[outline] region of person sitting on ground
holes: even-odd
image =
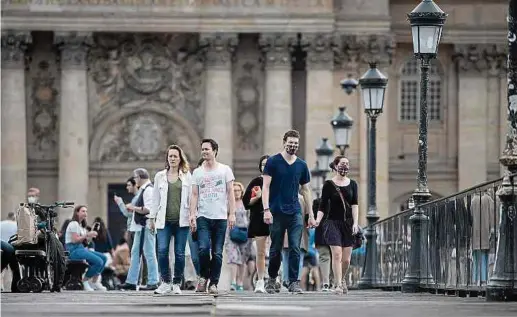
[[[108,290],[102,284],[99,278],[105,266],[107,259],[105,255],[101,253],[87,249],[85,246],[92,240],[90,239],[97,237],[97,231],[91,231],[87,232],[86,228],[87,208],[85,205],[77,205],[74,209],[72,220],[67,227],[65,237],[66,249],[70,252],[69,259],[74,260],[85,260],[89,264],[89,268],[85,274],[83,280],[84,291],[92,291],[97,290],[104,291]]]
[[[125,282],[129,269],[131,263],[130,258],[130,251],[129,246],[126,239],[122,238],[118,243],[113,254],[113,266],[115,269],[115,273],[117,277],[121,283],[126,283]]]

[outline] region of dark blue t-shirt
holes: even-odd
[[[306,162],[298,158],[290,166],[280,153],[269,158],[264,169],[264,174],[272,177],[270,186],[269,199],[269,206],[272,213],[279,212],[287,214],[293,214],[302,212],[298,197],[299,190],[299,186],[310,182],[310,173],[308,168]]]

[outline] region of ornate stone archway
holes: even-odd
[[[160,161],[164,159],[163,154],[167,146],[171,144],[178,144],[183,148],[190,161],[196,161],[198,156],[200,137],[193,126],[182,116],[169,111],[166,105],[155,103],[139,108],[125,108],[114,111],[98,124],[92,136],[90,146],[90,162],[115,162]]]

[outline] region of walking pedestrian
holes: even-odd
[[[269,267],[268,266],[269,279],[265,289],[269,293],[279,292],[280,288],[276,281],[279,272],[284,234],[287,230],[289,250],[289,291],[295,293],[303,293],[298,278],[300,258],[300,246],[302,231],[304,226],[301,208],[298,198],[299,190],[303,197],[309,217],[307,226],[311,227],[315,225],[314,215],[310,212],[311,208],[310,204],[311,200],[310,173],[306,162],[296,156],[299,145],[300,135],[295,129],[285,132],[283,139],[284,150],[268,159],[264,169],[262,195],[262,201],[264,208],[263,218],[265,223],[270,225],[271,241]]]
[[[345,156],[339,155],[333,161],[330,166],[335,173],[334,177],[324,183],[322,190],[322,195],[319,209],[317,214],[316,225],[320,227],[316,232],[316,245],[325,245],[330,247],[332,259],[332,268],[335,286],[334,291],[339,294],[346,294],[348,290],[345,277],[349,267],[354,243],[354,235],[359,231],[358,222],[358,184],[348,176],[350,166],[349,161]]]
[[[197,238],[199,246],[200,276],[196,290],[198,292],[205,292],[207,288],[207,282],[210,281],[208,292],[213,295],[218,293],[217,287],[220,277],[223,258],[223,250],[227,227],[231,230],[235,223],[235,201],[233,189],[234,176],[230,167],[216,161],[219,148],[218,143],[212,139],[204,139],[201,143],[201,152],[204,163],[194,171],[193,176],[190,210],[190,224],[192,233],[197,231]]]
[[[157,173],[154,180],[153,203],[149,217],[151,229],[157,229],[157,248],[159,268],[162,281],[161,286],[154,292],[157,294],[166,294],[171,292],[174,294],[181,294],[180,286],[184,275],[185,263],[185,250],[189,232],[189,201],[192,184],[189,164],[183,150],[177,145],[170,145],[166,152],[166,158],[165,169]],[[174,278],[171,280],[171,274],[169,256],[169,251],[170,241],[174,236]]]

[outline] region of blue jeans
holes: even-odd
[[[158,265],[156,255],[156,236],[147,228],[142,228],[142,230],[135,232],[131,252],[131,262],[126,281],[127,284],[137,285],[140,269],[140,257],[141,259],[140,250],[142,243],[143,245],[143,251],[146,261],[148,274],[147,285],[154,285],[158,284]]]
[[[472,252],[473,258],[473,266],[472,279],[474,283],[481,282],[486,282],[488,273],[488,260],[489,254],[488,250],[475,250]]]
[[[199,217],[197,220],[197,227],[198,235],[200,276],[206,279],[210,279],[210,285],[217,285],[220,277],[223,257],[223,249],[225,240],[227,225],[227,220],[221,219],[210,219],[203,217]]]
[[[281,265],[283,244],[285,231],[287,231],[289,252],[288,263],[288,271],[289,283],[298,281],[299,272],[300,254],[301,253],[300,246],[303,227],[303,222],[301,213],[298,213],[290,215],[279,212],[275,212],[273,215],[273,222],[270,226],[271,247],[270,248],[268,273],[270,278],[276,279]]]
[[[199,259],[199,247],[198,242],[193,240],[191,233],[189,231],[188,237],[188,241],[190,250],[191,258],[195,271],[197,276],[200,276]]]
[[[103,254],[99,252],[90,250],[86,248],[80,243],[66,243],[66,248],[69,252],[69,260],[85,260],[89,264],[89,268],[85,274],[85,278],[91,278],[101,274],[104,268],[107,261],[107,257]]]
[[[288,273],[289,271],[289,249],[285,248],[282,251],[282,281],[286,281],[285,282],[289,281]],[[303,251],[300,256],[299,267],[298,280],[301,280],[301,274],[303,269],[304,257]]]
[[[189,227],[179,227],[179,223],[174,223],[167,220],[163,229],[157,229],[157,247],[158,261],[160,273],[163,282],[167,283],[171,283],[171,276],[169,256],[169,247],[171,238],[174,237],[174,253],[175,259],[173,284],[180,284],[183,278],[185,263],[185,252],[186,244],[189,232]]]

